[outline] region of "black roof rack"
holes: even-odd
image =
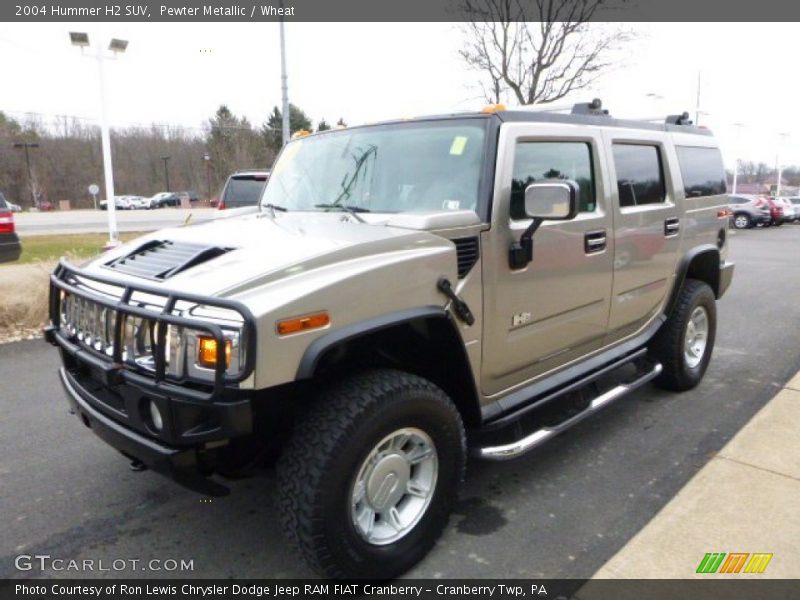
[[[610,116],[608,110],[602,108],[602,102],[598,97],[587,103],[577,103],[572,106],[571,114],[580,115]]]
[[[689,113],[684,111],[683,113],[674,115],[670,115],[666,117],[665,122],[666,124],[679,125],[688,125],[690,126],[694,124],[690,119]]]

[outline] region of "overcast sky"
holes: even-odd
[[[0,51],[3,80],[0,109],[20,118],[24,112],[96,118],[99,110],[96,62],[80,57],[80,51],[69,44],[67,31],[87,31],[93,41],[104,35],[131,40],[127,53],[107,68],[107,84],[110,119],[113,125],[168,123],[200,128],[222,102],[259,126],[281,99],[278,25],[270,23],[225,24],[109,23],[104,24],[4,23],[0,25]],[[781,163],[800,165],[800,120],[797,116],[799,91],[797,24],[721,24],[667,23],[626,25],[638,35],[618,57],[618,63],[592,90],[576,93],[569,101],[585,101],[597,95],[617,117],[648,117],[688,110],[694,116],[698,77],[701,73],[701,124],[708,125],[720,139],[728,166],[737,157],[774,164],[781,132],[786,134]],[[477,75],[466,68],[458,54],[464,38],[458,24],[398,23],[335,24],[291,23],[286,24],[290,99],[316,121],[322,118],[334,123],[341,116],[350,124],[435,113],[477,110],[485,104],[475,83]]]

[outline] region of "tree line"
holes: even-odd
[[[253,168],[269,169],[282,145],[282,113],[276,106],[263,126],[255,126],[245,117],[236,115],[223,104],[201,128],[156,125],[111,128],[111,141],[115,194],[148,196],[162,191],[175,191],[196,191],[201,199],[213,199],[218,195],[229,174],[237,170]],[[69,200],[72,207],[86,208],[94,205],[87,186],[97,184],[101,189],[100,198],[105,198],[100,128],[77,118],[59,117],[47,120],[33,115],[18,120],[0,111],[0,190],[8,200],[27,208],[45,200],[55,204],[62,200]],[[290,105],[290,131],[314,130],[311,119],[298,106]],[[316,125],[316,130],[330,129],[330,125],[323,119]],[[25,148],[14,145],[28,144],[29,163],[25,160]],[[341,118],[337,125],[345,125]]]

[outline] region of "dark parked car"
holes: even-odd
[[[747,229],[762,224],[767,225],[772,223],[772,218],[769,205],[765,198],[750,196],[738,196],[730,195],[728,201],[728,206],[732,212],[731,223],[736,229]]]
[[[257,205],[270,174],[270,171],[241,171],[231,175],[225,185],[218,204],[217,208],[221,210],[228,209],[240,208]]]
[[[0,192],[0,263],[17,261],[21,253],[21,244],[18,236],[15,230],[14,218],[10,203],[7,202],[4,196]]]

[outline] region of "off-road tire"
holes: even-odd
[[[286,537],[312,569],[322,575],[335,578],[391,579],[405,572],[425,556],[440,536],[446,525],[464,475],[466,459],[466,439],[461,417],[453,403],[441,389],[421,377],[398,371],[382,369],[365,372],[345,380],[319,395],[301,417],[277,464],[279,514]],[[351,514],[351,493],[359,468],[377,443],[392,432],[405,427],[417,428],[425,432],[434,443],[438,459],[438,474],[430,503],[418,522],[403,538],[386,545],[373,545],[358,535]]]
[[[704,282],[693,279],[685,279],[676,302],[668,319],[661,327],[651,343],[649,348],[652,356],[662,364],[663,369],[661,373],[654,381],[657,386],[671,391],[685,391],[693,388],[701,381],[709,363],[713,350],[716,331],[716,298],[710,286]],[[689,320],[693,312],[699,306],[705,307],[708,318],[708,332],[706,346],[701,361],[694,367],[690,367],[685,357],[684,350],[685,336]]]

